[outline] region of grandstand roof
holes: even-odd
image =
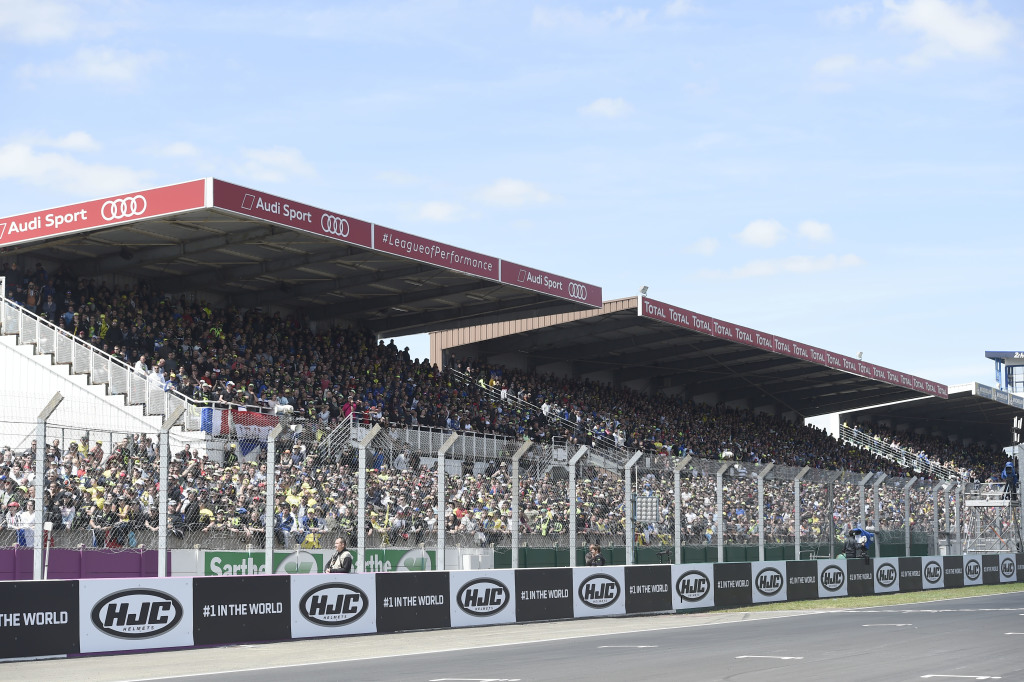
[[[909,430],[924,429],[929,433],[934,433],[993,444],[1003,447],[1012,444],[1012,421],[1014,417],[1024,416],[1024,397],[975,383],[950,386],[947,400],[922,399],[852,411],[840,415],[841,421],[851,424],[889,421],[894,428],[904,427]]]
[[[351,319],[382,335],[403,335],[469,323],[494,322],[547,313],[585,310],[601,306],[602,292],[597,286],[514,263],[211,178],[0,218],[0,252],[5,258],[18,257],[73,265],[74,272],[87,277],[122,275],[150,280],[161,292],[212,292],[236,306],[302,309],[314,320]]]
[[[946,390],[944,385],[706,316],[645,297],[633,297],[606,302],[602,309],[433,333],[431,341],[431,360],[438,363],[449,349],[456,358],[466,356],[485,362],[507,364],[508,356],[525,356],[537,371],[568,364],[574,377],[612,371],[616,383],[645,384],[658,392],[682,388],[689,397],[714,393],[717,403],[745,399],[751,407],[769,406],[808,417],[931,395],[944,399]]]

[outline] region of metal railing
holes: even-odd
[[[876,456],[892,462],[910,471],[916,472],[933,479],[962,479],[961,473],[955,469],[931,461],[921,454],[915,454],[856,428],[841,424],[840,429],[840,440],[845,441],[857,447],[866,449]]]

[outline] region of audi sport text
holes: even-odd
[[[7,231],[10,233],[23,233],[41,229],[44,227],[58,229],[63,225],[71,224],[79,221],[83,221],[87,220],[87,209],[81,209],[72,213],[60,214],[49,213],[44,216],[37,215],[30,220],[20,222],[12,221],[9,225]]]
[[[262,198],[257,196],[254,208],[269,214],[281,216],[292,221],[300,221],[312,224],[312,213],[308,210],[297,210],[286,203],[280,201],[264,202]]]
[[[157,590],[145,589],[131,589],[112,594],[97,602],[91,613],[92,622],[98,629],[111,636],[132,639],[155,637],[171,630],[178,624],[184,613],[181,603],[171,595]]]

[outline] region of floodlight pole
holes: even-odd
[[[532,446],[532,442],[528,437],[514,454],[512,458],[512,510],[511,527],[512,549],[511,566],[514,570],[519,567],[520,518],[520,476],[519,472],[520,460]]]
[[[569,525],[570,529],[569,566],[574,568],[577,564],[577,522],[576,465],[588,451],[588,446],[581,446],[569,462],[569,491],[570,513]]]
[[[674,490],[674,563],[679,565],[682,561],[681,542],[681,470],[686,467],[692,458],[692,455],[685,455],[682,459],[675,463],[673,468]]]
[[[357,493],[358,497],[357,512],[357,538],[356,543],[358,547],[356,570],[360,573],[364,572],[365,567],[366,549],[366,462],[367,452],[370,448],[373,440],[381,430],[380,424],[376,423],[358,444]]]
[[[757,478],[758,500],[758,519],[759,561],[765,561],[765,553],[764,549],[765,541],[764,495],[764,478],[770,471],[774,467],[774,463],[770,463],[758,472]]]
[[[34,490],[35,515],[33,533],[33,580],[37,581],[43,579],[43,538],[45,515],[43,507],[43,494],[45,483],[46,422],[62,402],[64,398],[60,392],[56,392],[37,417]],[[55,504],[57,500],[51,500],[51,504]]]
[[[794,560],[801,560],[801,482],[804,477],[811,468],[808,466],[804,466],[794,479],[794,514],[795,518],[794,529],[794,547],[795,551]]]
[[[634,524],[633,519],[635,512],[635,503],[631,495],[632,468],[642,456],[644,452],[638,450],[626,463],[624,469],[624,485],[625,489],[624,506],[626,539],[626,565],[631,565],[634,563],[633,556],[634,536]]]

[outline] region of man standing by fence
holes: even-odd
[[[325,572],[330,573],[351,573],[353,561],[352,555],[346,548],[346,541],[342,538],[337,538],[335,541],[336,552],[327,563],[325,567]]]

